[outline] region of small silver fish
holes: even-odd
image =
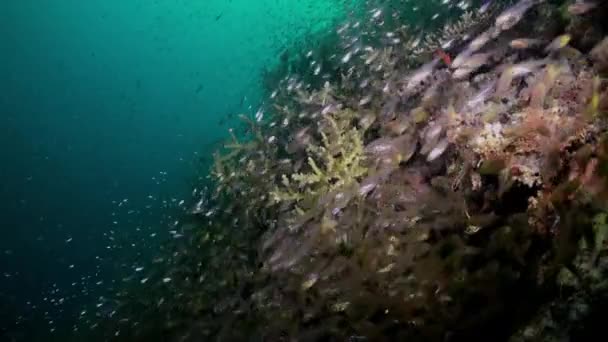
[[[367,65],[371,64],[379,55],[380,53],[381,52],[377,50],[375,51],[374,51],[366,58],[364,63]]]
[[[480,53],[474,54],[465,59],[461,64],[460,67],[464,68],[475,69],[479,68],[487,63],[489,58],[494,54],[490,52],[488,53]]]
[[[363,106],[371,102],[372,95],[366,95],[366,96],[362,98],[359,102],[359,106]]]
[[[497,36],[496,28],[492,27],[491,28],[485,31],[478,36],[472,41],[469,44],[468,48],[471,52],[475,52],[482,48],[484,46],[495,37]]]
[[[464,62],[475,52],[467,48],[458,54],[454,60],[452,61],[451,68],[457,68],[461,67]]]
[[[535,60],[523,62],[507,67],[502,73],[498,81],[496,88],[496,96],[500,97],[506,92],[511,85],[513,79],[526,75],[535,71],[548,63],[548,59],[541,60]]]
[[[314,72],[313,72],[315,76],[319,75],[319,74],[321,70],[321,65],[319,64],[318,63],[314,70]]]
[[[517,24],[523,17],[526,12],[532,7],[545,1],[543,0],[520,0],[518,3],[505,10],[496,18],[495,22],[495,26],[502,31],[508,30]]]
[[[450,143],[448,139],[444,138],[430,151],[427,157],[427,161],[430,162],[434,160],[443,154],[446,150]]]
[[[443,126],[439,124],[435,124],[428,128],[428,129],[425,135],[425,141],[431,141],[435,139],[441,134],[443,130]]]
[[[441,44],[441,48],[445,50],[451,48],[455,41],[455,39],[451,39],[447,41],[446,41]]]
[[[478,10],[479,13],[482,14],[488,11],[493,2],[492,0],[486,0]]]
[[[453,72],[452,77],[457,80],[460,80],[465,78],[469,76],[474,70],[470,68],[466,68],[462,67]]]
[[[440,60],[438,57],[433,60],[425,64],[415,71],[409,78],[408,82],[406,86],[406,91],[410,91],[414,89],[418,86],[431,75]]]
[[[349,62],[352,56],[352,52],[350,51],[348,51],[343,57],[341,60],[342,63],[345,64]]]
[[[549,62],[546,58],[542,60],[536,60],[524,62],[522,62],[518,64],[513,65],[512,68],[513,77],[517,77],[525,75],[534,71],[540,67],[544,66],[545,65]]]
[[[540,45],[542,41],[538,39],[537,39],[518,38],[520,39],[515,39],[510,42],[509,46],[513,49],[526,49]]]
[[[491,95],[496,83],[495,81],[490,81],[483,85],[478,92],[469,99],[466,103],[466,108],[476,108],[487,100]]]

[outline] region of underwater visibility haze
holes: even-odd
[[[0,67],[3,82],[0,94],[2,141],[0,171],[3,181],[0,190],[2,213],[0,312],[2,333],[22,332],[35,328],[45,337],[56,324],[75,323],[84,303],[106,292],[116,262],[137,261],[137,254],[159,247],[156,241],[167,238],[169,216],[179,214],[179,200],[188,199],[198,172],[210,158],[212,149],[227,133],[232,114],[249,111],[249,106],[259,104],[259,79],[262,71],[279,61],[277,56],[293,41],[321,29],[341,14],[340,8],[318,1],[182,1],[26,1],[2,1],[0,30],[3,44]],[[64,303],[57,305],[48,301],[62,299]],[[152,233],[158,233],[159,239],[149,238]],[[37,325],[29,325],[29,319],[35,319]]]
[[[21,0],[0,3],[0,77],[0,205],[0,341],[558,341],[582,341],[601,333],[608,302],[608,2],[600,0],[173,0],[129,1]]]

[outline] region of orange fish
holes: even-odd
[[[452,62],[452,60],[450,56],[447,53],[440,49],[437,49],[436,51],[436,55],[443,60],[443,61],[447,66],[451,66]]]

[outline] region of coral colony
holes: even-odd
[[[604,254],[608,225],[606,219],[608,184],[607,84],[603,77],[608,70],[607,6],[600,2],[522,0],[506,4],[487,2],[481,8],[464,13],[461,19],[424,36],[395,19],[386,7],[370,9],[366,21],[348,22],[336,30],[340,41],[334,54],[323,57],[312,51],[301,58],[310,66],[305,72],[285,74],[256,116],[240,115],[248,133],[245,137],[231,130],[231,139],[214,156],[210,189],[193,212],[201,226],[190,242],[198,251],[174,262],[191,264],[170,274],[176,299],[165,302],[168,328],[177,327],[184,318],[199,322],[191,333],[237,341],[252,335],[268,341],[367,340],[454,340],[491,332],[494,336],[515,334],[514,340],[525,340],[548,329],[540,324],[527,328],[518,321],[527,314],[543,315],[541,309],[558,287],[590,296],[606,287],[599,274],[608,270]]]

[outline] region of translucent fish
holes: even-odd
[[[458,80],[463,79],[469,76],[474,70],[469,68],[460,68],[456,70],[455,70],[452,75],[453,78]]]
[[[388,93],[390,90],[390,82],[386,82],[386,83],[383,88],[382,90],[384,93]]]
[[[314,75],[316,76],[320,74],[321,70],[321,66],[319,63],[315,68],[313,72]]]
[[[515,78],[523,76],[533,72],[543,65],[547,64],[547,60],[536,60],[524,62],[507,67],[502,73],[498,81],[496,89],[496,96],[501,96],[505,94],[510,86],[512,82]]]
[[[365,78],[367,79],[362,80],[359,85],[359,88],[364,89],[362,88],[366,88],[369,84],[369,79]]]
[[[422,66],[409,76],[408,82],[406,86],[406,91],[410,91],[414,89],[418,86],[424,81],[431,76],[434,69],[436,67],[440,60],[439,58],[435,58],[435,59],[427,63]]]
[[[553,86],[558,76],[560,75],[562,68],[555,65],[551,64],[546,67],[542,79],[533,87],[530,96],[530,106],[535,109],[539,109],[543,108],[546,96],[549,91]]]
[[[329,104],[324,107],[321,112],[322,115],[327,115],[327,114],[335,112],[337,108],[336,107],[335,105],[331,104]]]
[[[582,0],[576,0],[578,1],[573,4],[569,5],[567,9],[569,14],[576,15],[581,15],[586,13],[593,9],[598,5],[594,2],[590,2]]]
[[[309,275],[308,279],[302,283],[302,286],[301,286],[303,290],[307,290],[310,288],[317,282],[318,278],[318,274],[314,273],[310,275]]]
[[[427,157],[427,161],[430,162],[434,160],[443,154],[446,150],[449,145],[449,139],[445,138],[438,142],[438,143],[429,153]]]
[[[401,135],[409,126],[410,128],[410,122],[403,117],[398,117],[397,119],[393,120],[383,126],[388,130],[386,131],[388,131],[395,135]]]
[[[390,263],[390,264],[383,268],[379,270],[378,269],[378,273],[387,273],[391,271],[394,268],[395,264],[396,263]]]
[[[374,9],[372,12],[372,18],[375,19],[376,19],[381,16],[382,12],[382,10],[380,9]]]
[[[414,123],[420,123],[424,121],[429,118],[429,113],[421,107],[416,107],[410,111],[410,115],[414,121]]]
[[[341,34],[345,31],[350,27],[350,23],[347,23],[345,24],[339,28],[338,28],[336,32],[339,34]]]
[[[261,108],[256,112],[255,117],[256,121],[259,122],[263,119],[264,115],[264,113],[262,109]]]
[[[453,77],[457,79],[461,79],[467,76],[482,66],[486,64],[492,55],[492,53],[477,53],[464,58],[459,67],[453,74]]]
[[[498,81],[496,91],[496,96],[501,96],[506,93],[511,84],[514,77],[514,73],[511,66],[502,73]]]
[[[548,62],[544,60],[539,60],[541,61],[536,61],[524,62],[514,65],[511,67],[511,71],[513,75],[513,77],[518,77],[523,76],[530,73],[534,71],[539,67],[540,67]]]
[[[509,46],[514,49],[526,49],[534,47],[539,45],[543,42],[542,41],[537,39],[533,39],[519,38],[520,39],[515,39],[510,42]]]
[[[469,48],[467,48],[459,53],[453,60],[451,64],[452,69],[453,68],[457,68],[461,66],[464,61],[472,55],[475,51]]]
[[[547,92],[547,86],[542,82],[540,82],[535,85],[534,86],[531,92],[530,107],[536,109],[540,109],[544,106],[544,102]]]
[[[494,0],[485,0],[482,4],[478,10],[478,12],[482,14],[487,12],[491,5],[492,5],[493,1]]]
[[[369,65],[379,56],[380,52],[381,51],[376,50],[367,56],[364,62],[367,65]]]
[[[421,40],[419,37],[415,39],[411,44],[411,48],[417,48],[421,41]]]
[[[370,112],[366,114],[359,120],[359,124],[363,130],[367,130],[375,121],[376,119],[376,115],[374,112]]]
[[[526,12],[532,7],[537,4],[544,2],[544,0],[520,0],[518,3],[510,7],[505,10],[496,18],[495,22],[495,26],[501,30],[504,31],[509,29],[516,25],[523,17]]]
[[[362,181],[358,192],[360,196],[364,196],[364,197],[375,188],[378,184],[378,178],[376,177],[370,176]]]
[[[451,48],[455,41],[455,39],[451,39],[447,41],[442,43],[441,46],[441,48],[445,50]]]
[[[482,33],[469,43],[468,50],[471,52],[475,52],[479,50],[495,37],[497,33],[495,28],[490,28]]]
[[[431,126],[430,126],[425,135],[425,141],[427,142],[435,139],[440,135],[443,130],[443,126],[439,124],[435,124]]]
[[[388,153],[396,150],[393,139],[384,137],[385,138],[380,138],[375,140],[371,142],[365,147],[365,151],[370,154],[374,155],[378,155]]]
[[[384,164],[390,165],[394,165],[399,163],[408,161],[416,151],[417,147],[417,140],[415,136],[405,134],[395,138],[384,137],[374,140],[365,147],[365,152],[370,156],[380,161]]]
[[[564,34],[555,38],[545,49],[546,52],[553,52],[565,47],[569,43],[571,39],[571,35],[569,34]]]
[[[480,105],[490,98],[496,84],[496,81],[490,81],[482,86],[479,91],[472,96],[466,103],[466,108],[474,108]]]
[[[363,106],[371,102],[372,95],[366,95],[366,96],[362,98],[359,102],[359,106]]]
[[[350,60],[352,56],[352,52],[350,51],[348,52],[342,57],[341,62],[344,64],[348,63]]]

